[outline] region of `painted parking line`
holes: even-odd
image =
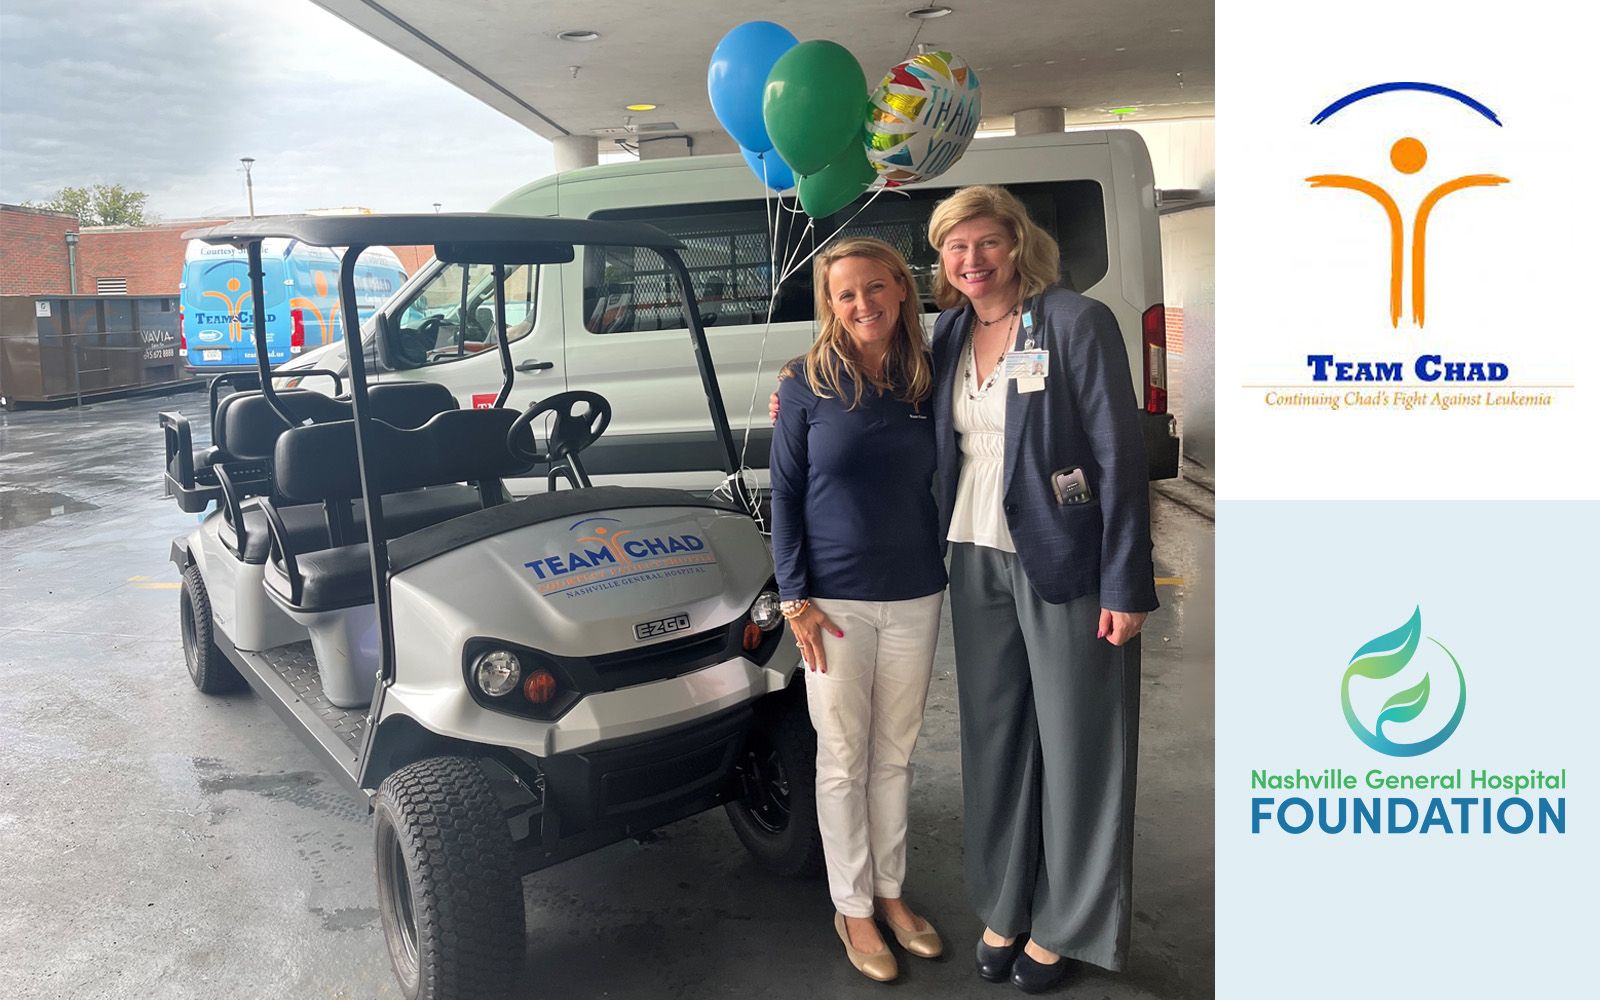
[[[181,582],[174,582],[154,581],[145,576],[132,576],[126,581],[136,589],[169,590],[181,588]]]

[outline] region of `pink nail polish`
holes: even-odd
[[[1106,632],[1102,629],[1097,634],[1097,638],[1103,638],[1106,636]]]

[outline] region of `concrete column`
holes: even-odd
[[[1014,114],[1014,131],[1017,136],[1057,133],[1064,131],[1064,109],[1057,107],[1045,107],[1019,111]]]
[[[598,164],[598,140],[592,136],[576,135],[570,135],[557,138],[553,142],[555,171],[559,172]]]

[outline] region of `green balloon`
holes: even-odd
[[[805,212],[813,218],[820,218],[845,208],[870,186],[878,175],[867,158],[864,143],[858,139],[850,144],[840,156],[816,174],[802,177],[798,184],[799,199]]]
[[[848,50],[831,41],[816,40],[799,43],[779,58],[768,75],[763,100],[763,117],[770,139],[783,160],[798,174],[818,174],[844,151],[846,146],[860,141],[867,90],[865,76],[857,60]]]

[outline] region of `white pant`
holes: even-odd
[[[828,672],[806,671],[806,689],[810,716],[817,733],[816,798],[831,896],[840,914],[864,918],[873,914],[873,895],[898,899],[905,872],[908,799],[912,772],[910,759],[922,724],[943,597],[942,592],[920,598],[889,602],[819,599],[811,600],[845,635],[840,638],[824,632],[822,642]]]

